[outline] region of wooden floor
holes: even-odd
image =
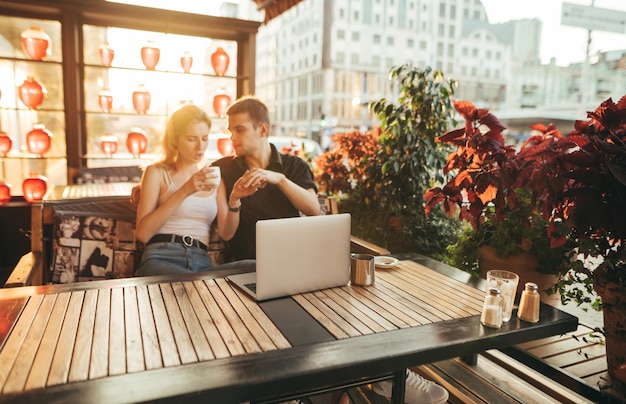
[[[491,350],[479,354],[475,365],[469,365],[457,358],[438,362],[413,368],[417,373],[445,387],[450,393],[449,404],[470,403],[589,403],[626,403],[626,389],[622,386],[612,382],[607,372],[604,346],[600,340],[591,336],[595,328],[581,323],[577,331],[560,336],[551,337],[516,346],[523,355],[531,356],[539,362],[529,366],[498,350]],[[352,404],[376,404],[389,403],[389,400],[374,393],[366,386],[348,390]],[[301,400],[307,404],[333,404],[333,396],[330,392]]]

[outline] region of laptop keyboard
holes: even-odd
[[[246,287],[255,293],[256,293],[256,283],[248,283],[243,285]]]

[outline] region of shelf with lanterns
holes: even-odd
[[[47,175],[49,186],[72,183],[80,169],[120,165],[120,163],[141,164],[153,156],[169,115],[182,104],[192,102],[205,110],[213,121],[211,138],[223,132],[226,125],[224,111],[234,99],[245,94],[253,94],[255,81],[254,44],[260,22],[209,16],[107,2],[99,2],[84,7],[73,0],[57,0],[42,7],[42,0],[7,0],[0,2],[0,36],[6,38],[8,46],[0,48],[0,68],[9,73],[0,79],[0,131],[5,130],[13,140],[12,149],[0,163],[8,168],[8,178],[0,171],[0,181],[13,182],[15,195],[19,195],[20,183],[32,176]],[[54,134],[51,149],[41,157],[27,150],[26,134],[39,122]],[[44,94],[41,103],[35,99],[30,107],[19,97],[18,88],[24,81],[40,83]],[[133,153],[124,147],[128,136],[138,126],[148,138],[148,147],[144,153]],[[229,64],[223,73],[215,72],[210,59],[221,47],[229,57]],[[149,106],[144,94],[132,104],[134,92],[150,95]],[[28,52],[20,42],[32,42]],[[129,19],[128,15],[142,15],[141,19]],[[75,48],[77,52],[62,52]],[[142,84],[146,91],[138,90]]]
[[[113,79],[100,76],[99,72],[108,75],[117,74],[119,80],[119,74],[128,73],[127,77],[134,77],[137,86],[132,93],[132,100],[133,108],[138,115],[147,115],[151,105],[152,95],[146,84],[150,80],[161,91],[164,83],[168,83],[174,78],[169,75],[194,77],[209,80],[217,84],[212,106],[216,116],[223,116],[225,111],[232,101],[232,97],[228,95],[227,87],[233,87],[229,90],[235,93],[236,82],[244,78],[227,74],[230,62],[230,57],[223,47],[217,47],[210,57],[212,72],[191,73],[191,67],[193,63],[193,57],[189,51],[184,51],[180,59],[181,72],[170,69],[156,69],[160,59],[160,50],[151,40],[140,49],[141,60],[145,69],[124,65],[112,65],[115,54],[114,49],[107,43],[100,45],[98,49],[99,65],[95,64],[93,60],[86,60],[84,64],[86,76],[90,77],[95,76],[101,87],[97,93],[97,110],[87,99],[86,106],[87,113],[94,113],[98,112],[120,114],[128,113],[129,109],[113,110],[113,91],[109,88]],[[185,83],[190,87],[194,87],[195,83]],[[190,102],[180,98],[179,103]]]
[[[4,99],[0,99],[0,108],[3,118],[0,134],[0,205],[7,204],[11,198],[11,189],[18,194],[17,186],[12,187],[11,183],[20,182],[23,197],[28,202],[41,199],[47,190],[47,179],[44,175],[48,168],[48,161],[52,162],[50,166],[57,172],[57,167],[66,167],[66,151],[62,132],[53,148],[53,135],[46,124],[58,129],[63,126],[64,116],[63,96],[58,92],[59,84],[62,80],[63,64],[61,58],[60,45],[55,48],[56,55],[52,57],[52,42],[49,35],[39,26],[32,24],[21,32],[18,43],[14,44],[13,55],[1,54],[0,64],[11,71],[7,78],[9,83],[12,76],[16,85],[12,88],[4,88]],[[49,29],[59,36],[61,31],[59,23],[42,21]],[[44,102],[48,95],[48,90],[39,78],[44,78],[51,86],[54,93],[50,101]],[[20,23],[29,22],[24,18]]]
[[[92,41],[84,44],[83,63],[85,74],[85,115],[89,148],[81,157],[89,162],[108,163],[101,160],[102,155],[111,160],[124,142],[129,154],[137,158],[148,151],[148,143],[156,142],[155,132],[165,129],[167,116],[181,104],[194,103],[193,97],[186,97],[181,91],[188,90],[203,98],[212,93],[211,101],[202,105],[215,121],[222,120],[233,99],[228,93],[235,95],[237,84],[243,78],[229,74],[230,57],[224,47],[216,46],[208,58],[199,58],[204,64],[192,71],[194,59],[191,51],[184,51],[177,61],[170,46],[169,59],[163,60],[161,50],[154,41],[147,40],[141,48],[135,47],[122,63],[114,63],[116,55],[115,50],[107,41],[98,46]],[[88,31],[100,33],[95,38],[103,38],[102,27],[90,27]],[[133,47],[126,44],[121,51],[128,52]],[[140,58],[143,67],[132,65]],[[145,37],[159,34],[141,32]],[[132,145],[141,135],[142,141],[138,144]],[[130,38],[136,32],[128,29]],[[120,156],[117,160],[125,160],[126,156]],[[151,141],[146,131],[152,133]],[[175,67],[180,62],[180,71]],[[95,82],[98,91],[93,91]],[[206,43],[204,53],[208,54]]]

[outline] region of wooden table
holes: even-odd
[[[93,183],[57,186],[48,191],[44,197],[44,201],[48,202],[61,201],[71,199],[83,199],[107,197],[118,197],[129,198],[133,187],[138,183],[130,182],[119,182],[117,183]]]
[[[375,285],[368,287],[347,286],[293,296],[257,304],[225,280],[226,272],[174,277],[164,276],[103,281],[79,284],[0,289],[0,401],[9,403],[110,402],[176,401],[180,400],[227,403],[249,401],[277,401],[347,385],[393,377],[401,381],[407,367],[511,345],[576,330],[577,318],[546,305],[541,306],[541,321],[535,325],[522,322],[515,317],[500,329],[485,328],[478,322],[484,293],[475,287],[485,283],[463,272],[421,256],[415,256],[413,260],[404,260],[394,269],[377,271]],[[403,394],[403,383],[397,383],[393,393]]]

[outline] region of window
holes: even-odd
[[[337,31],[337,39],[345,39],[345,31],[340,29],[340,30]]]
[[[393,46],[394,44],[394,37],[387,37],[387,45],[389,46]]]
[[[103,1],[97,14],[83,11],[70,2],[60,1],[46,4],[55,20],[37,19],[19,15],[26,13],[20,3],[4,2],[2,7],[10,16],[0,15],[0,35],[5,41],[0,48],[0,129],[9,133],[14,138],[12,151],[5,170],[12,175],[5,179],[14,184],[13,194],[19,196],[23,179],[34,172],[47,176],[50,185],[63,185],[74,180],[70,176],[80,168],[116,165],[141,164],[146,161],[125,148],[127,135],[138,126],[148,137],[148,147],[142,157],[148,159],[156,149],[168,116],[183,103],[193,102],[203,108],[213,119],[212,132],[219,132],[226,123],[220,111],[239,96],[254,92],[254,70],[246,57],[241,57],[239,50],[253,42],[260,23],[249,21],[235,21],[195,14],[180,13]],[[34,61],[21,50],[19,33],[31,26],[39,26],[51,39],[51,53],[41,61]],[[26,129],[34,123],[43,123],[53,135],[50,150],[37,160],[26,150]],[[47,94],[40,108],[28,109],[17,96],[15,83],[23,82],[30,75],[46,86]],[[230,59],[226,70],[217,74],[211,66],[211,55],[221,47]],[[117,139],[117,151],[113,154],[101,148],[100,139],[107,134]],[[128,15],[142,15],[141,30],[128,28]],[[62,47],[83,45],[79,53],[62,53]],[[115,52],[111,61],[107,60],[107,47]],[[148,106],[145,90],[149,91],[150,99]]]
[[[83,25],[84,82],[86,121],[86,157],[95,162],[102,159],[99,140],[104,133],[117,137],[120,145],[124,144],[128,132],[133,128],[140,128],[148,136],[148,148],[145,153],[149,155],[156,151],[168,117],[182,103],[190,102],[202,107],[215,119],[224,113],[225,105],[217,108],[214,100],[218,93],[225,104],[230,103],[236,96],[236,81],[231,78],[236,70],[236,44],[229,41],[218,41],[208,38],[175,35],[152,31],[144,31],[92,25]],[[204,66],[211,65],[211,55],[220,47],[228,59],[227,70],[222,73],[225,77],[214,77],[215,71],[206,71]],[[105,42],[116,52],[111,66],[103,66],[99,56],[99,47]],[[159,55],[157,64],[150,69],[145,66],[141,56],[145,49],[156,49]],[[143,110],[135,105],[139,88],[149,93],[149,106]],[[193,59],[188,74],[184,73],[180,59],[184,53]],[[102,108],[102,93],[113,98],[109,108]],[[123,154],[128,151],[122,146],[117,153]]]
[[[374,34],[373,39],[373,43],[376,44],[380,44],[381,42],[381,36],[378,34]]]
[[[352,41],[357,42],[360,40],[360,36],[359,32],[352,32]]]

